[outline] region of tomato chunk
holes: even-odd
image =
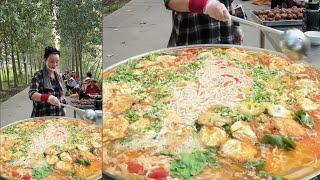
[[[19,177],[20,175],[20,173],[15,169],[13,170],[12,171],[12,176],[15,177]]]
[[[140,175],[144,173],[144,167],[141,165],[137,163],[130,162],[126,164],[129,166],[127,168],[130,173],[133,173],[140,174]]]
[[[28,173],[27,173],[23,175],[22,178],[22,179],[26,180],[30,180],[31,179],[31,175]]]
[[[154,169],[149,173],[147,177],[150,178],[158,180],[165,180],[169,174],[163,167],[158,167],[160,168],[156,168]]]

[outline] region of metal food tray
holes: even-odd
[[[0,127],[0,131],[1,130],[15,124],[22,123],[20,122],[35,121],[41,119],[45,120],[45,121],[53,119],[62,119],[70,121],[80,121],[84,123],[88,123],[88,122],[78,119],[70,117],[58,116],[42,116],[44,117],[39,117],[29,118],[17,121],[13,123],[8,124],[2,127]],[[102,169],[99,174],[93,175],[86,177],[87,180],[99,180],[103,178],[103,176]],[[6,180],[6,178],[5,178],[0,175],[0,180]]]
[[[286,20],[270,21],[262,21],[258,16],[253,13],[253,11],[249,11],[251,12],[251,15],[254,21],[259,23],[260,24],[271,27],[292,26],[302,26],[303,24],[302,18],[301,20]]]
[[[141,58],[153,53],[161,53],[177,51],[182,51],[191,48],[236,48],[255,51],[268,53],[276,55],[286,59],[289,60],[285,55],[279,52],[277,52],[265,49],[253,47],[236,45],[224,44],[201,44],[197,45],[181,46],[176,47],[168,48],[161,49],[148,52],[135,56],[126,59],[112,65],[108,67],[103,70],[103,78],[109,74],[108,72],[112,72],[116,70],[117,67],[131,60],[138,60]],[[304,167],[302,166],[300,170],[307,169],[309,170],[307,174],[299,174],[299,179],[306,180],[320,180],[320,170],[315,170],[309,167]],[[103,173],[102,178],[105,180],[123,180],[124,178],[113,174],[109,172],[105,169],[103,169]],[[296,173],[300,173],[298,169]]]

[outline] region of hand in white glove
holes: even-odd
[[[52,95],[50,95],[47,102],[55,106],[59,106],[60,108],[60,102],[58,98]]]
[[[241,28],[239,27],[241,26],[233,26],[234,43],[234,44],[241,45],[243,43],[244,35],[244,34]]]
[[[221,3],[217,0],[209,0],[206,5],[204,10],[204,14],[208,14],[210,17],[220,21],[230,21],[231,19],[231,17],[225,5]]]

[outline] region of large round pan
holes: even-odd
[[[70,121],[82,121],[86,123],[89,123],[87,122],[86,122],[80,119],[71,118],[71,117],[54,116],[53,116],[46,116],[42,117],[39,117],[29,118],[17,121],[13,123],[11,123],[7,125],[0,128],[1,129],[5,129],[5,128],[10,126],[16,124],[23,122],[30,121],[34,121],[39,119],[48,120],[54,119],[59,118],[57,119],[62,119]],[[102,169],[100,172],[94,175],[92,175],[86,178],[86,179],[91,180],[97,180],[102,178]],[[4,179],[4,178],[0,176],[0,179]]]
[[[130,60],[136,60],[149,54],[156,53],[165,52],[169,52],[178,50],[182,50],[192,48],[238,48],[248,50],[250,50],[275,54],[284,58],[286,58],[288,59],[284,54],[277,52],[269,50],[253,47],[236,45],[224,44],[200,44],[202,45],[197,45],[181,46],[169,48],[167,48],[151,51],[138,55],[126,59],[110,66],[104,69],[103,73],[104,73],[126,62]]]
[[[221,44],[201,44],[201,45],[179,46],[180,47],[166,48],[152,51],[148,52],[128,58],[124,60],[110,66],[104,69],[103,74],[103,79],[106,75],[107,77],[108,72],[115,70],[120,65],[125,63],[130,60],[138,60],[141,58],[150,54],[157,53],[167,52],[178,51],[182,51],[186,49],[193,48],[237,48],[246,50],[250,50],[260,52],[264,52],[269,54],[273,54],[286,59],[290,60],[288,57],[281,53],[269,50],[254,47],[244,46],[235,45]],[[297,172],[291,175],[294,177],[301,177],[301,173],[303,172],[303,174],[307,174],[308,175],[303,175],[302,179],[320,179],[320,172],[319,170],[315,171],[315,169],[308,167],[304,167],[299,170],[295,171]],[[103,170],[103,178],[105,179],[112,180],[123,179],[122,177],[116,176],[110,173],[105,170]]]

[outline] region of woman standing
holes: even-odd
[[[60,57],[60,52],[56,48],[50,47],[45,47],[44,58],[42,66],[42,69],[35,73],[30,86],[29,93],[29,97],[33,102],[33,109],[31,117],[52,116],[64,116],[65,114],[64,108],[60,106],[60,102],[64,101],[63,94],[63,82],[62,78],[56,71],[59,63]]]

